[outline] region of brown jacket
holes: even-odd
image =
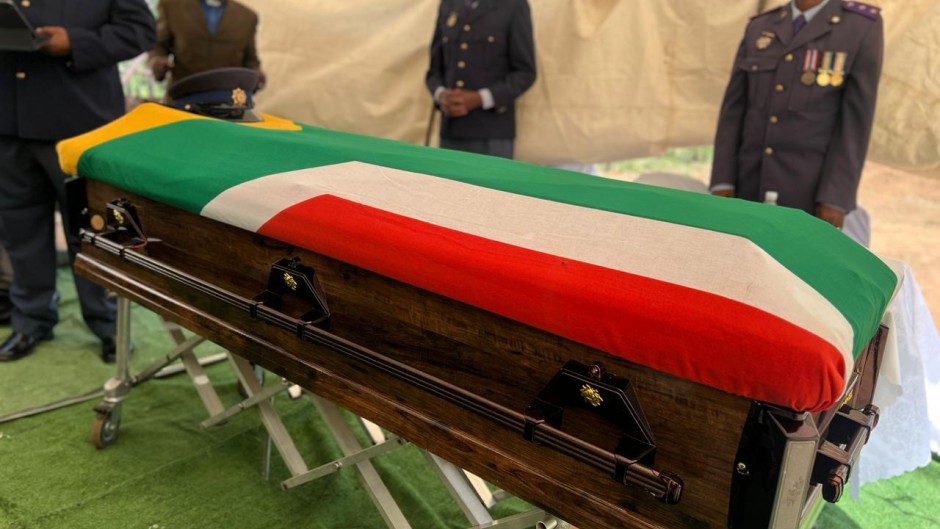
[[[883,56],[883,27],[879,9],[856,1],[830,0],[800,32],[794,35],[790,3],[751,19],[736,58],[733,71],[719,117],[711,186],[733,186],[737,197],[764,202],[767,190],[778,192],[778,204],[814,212],[816,204],[825,204],[849,211],[855,209],[857,191],[871,133]],[[814,49],[820,58],[827,53],[834,64],[836,54],[842,54],[839,82],[818,81],[819,68],[808,74],[803,68],[809,52],[810,63]]]
[[[258,16],[253,10],[233,0],[228,0],[215,36],[210,33],[200,0],[160,0],[157,24],[157,43],[150,57],[166,57],[172,54],[175,58],[171,77],[174,82],[192,74],[223,67],[244,67],[260,71],[260,62],[256,47],[256,32],[258,24]]]

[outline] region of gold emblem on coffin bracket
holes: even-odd
[[[598,407],[605,401],[597,390],[589,385],[585,384],[580,388],[580,395],[585,402],[593,407]]]
[[[298,283],[290,273],[284,273],[284,276],[283,276],[285,284],[293,291],[296,291],[298,287]]]
[[[849,405],[852,400],[854,396],[854,388],[852,388],[847,394],[844,399],[842,403],[843,407],[845,405]]]
[[[123,215],[120,211],[116,210],[113,210],[113,214],[114,218],[119,225],[123,225],[125,222]]]

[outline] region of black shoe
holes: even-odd
[[[103,362],[108,364],[112,364],[116,362],[116,349],[117,345],[114,337],[106,337],[102,339],[101,357]],[[133,353],[134,346],[130,343],[129,348],[129,354]]]
[[[45,341],[53,338],[53,332],[49,331],[44,334],[38,335],[28,335],[17,332],[12,333],[0,346],[0,361],[14,361],[29,355],[40,341]]]

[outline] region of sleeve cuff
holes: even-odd
[[[442,86],[438,86],[435,90],[433,94],[433,98],[435,102],[435,103],[440,104],[440,97],[441,93],[446,89]]]
[[[495,101],[492,93],[489,88],[483,88],[478,91],[481,97],[482,103],[482,107],[485,111],[491,109],[495,107]]]
[[[709,188],[709,192],[712,192],[726,190],[734,190],[735,186],[731,184],[723,183],[714,185]]]
[[[821,205],[825,206],[831,209],[838,211],[842,213],[847,213],[847,211],[845,208],[830,203],[822,202]]]

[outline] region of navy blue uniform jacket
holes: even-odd
[[[767,191],[777,191],[779,204],[813,213],[817,204],[824,204],[850,211],[856,208],[856,197],[874,119],[877,92],[883,60],[883,27],[879,9],[854,1],[830,0],[800,32],[794,35],[790,4],[756,17],[750,23],[738,52],[719,118],[711,185],[733,184],[737,197],[762,202]],[[808,50],[826,54],[844,53],[843,82],[837,85],[804,84],[801,79]]]
[[[124,114],[125,104],[117,66],[118,62],[132,58],[152,48],[155,41],[155,26],[152,13],[144,0],[31,0],[29,7],[21,8],[34,27],[45,26],[61,26],[67,29],[73,50],[69,57],[53,57],[37,52],[32,53],[0,51],[0,134],[26,139],[55,141],[89,131]]]
[[[476,109],[466,116],[452,119],[445,116],[442,121],[441,136],[456,139],[513,139],[515,135],[514,101],[533,85],[536,77],[535,51],[531,15],[527,0],[477,0],[477,8],[470,10],[466,9],[464,0],[442,0],[430,51],[430,64],[425,83],[432,94],[440,87],[474,90],[490,88],[496,106],[490,110]]]

